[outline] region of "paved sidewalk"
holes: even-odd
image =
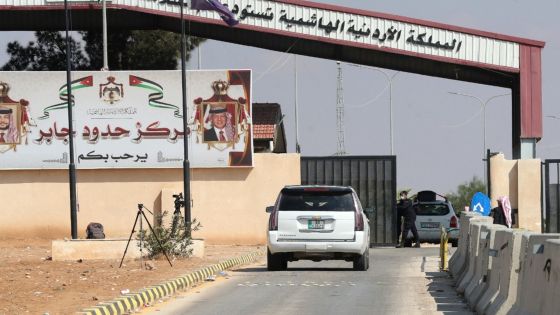
[[[443,272],[439,270],[440,258],[435,254],[430,253],[411,258],[408,268],[403,268],[401,277],[405,279],[411,279],[409,285],[404,285],[402,290],[409,293],[403,297],[407,302],[401,304],[403,314],[446,314],[450,313],[457,314],[475,314],[469,309],[465,300],[460,296],[456,292],[453,280],[448,272]]]

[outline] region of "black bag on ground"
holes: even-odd
[[[105,237],[103,226],[103,225],[99,223],[92,222],[88,224],[86,231],[86,238],[89,239],[104,239]]]

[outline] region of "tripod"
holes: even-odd
[[[140,222],[140,231],[142,231],[142,218],[144,218],[148,224],[150,230],[152,234],[156,239],[165,256],[171,267],[173,267],[167,254],[159,239],[155,233],[149,221],[143,211],[145,209],[152,214],[147,208],[145,208],[143,204],[138,204],[138,209],[135,221],[127,243],[123,256],[121,260],[119,268],[121,268],[129,246],[132,237],[135,231],[136,225],[139,220]],[[143,264],[143,255],[142,251],[143,239],[144,233],[141,233],[140,244],[140,254],[141,264]]]

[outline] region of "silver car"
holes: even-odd
[[[459,221],[452,205],[445,197],[432,191],[419,191],[414,199],[413,206],[417,215],[415,224],[420,238],[420,242],[435,243],[440,243],[441,231],[442,226],[448,231],[449,237],[449,242],[455,247],[457,246],[459,231]],[[410,244],[412,240],[412,233],[409,233],[406,246]]]

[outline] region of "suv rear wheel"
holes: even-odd
[[[355,257],[353,263],[353,269],[357,271],[367,271],[367,270],[369,266],[369,248],[367,248],[365,252],[361,255]]]
[[[283,254],[272,254],[269,249],[268,251],[267,249],[267,270],[270,271],[277,271],[286,270],[287,268],[287,260]]]

